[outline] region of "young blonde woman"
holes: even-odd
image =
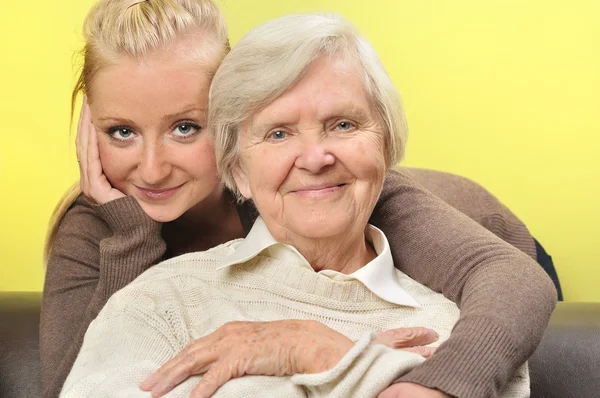
[[[229,48],[225,21],[211,0],[153,0],[141,1],[101,0],[90,12],[84,24],[84,65],[72,98],[83,92],[86,100],[79,120],[77,146],[81,175],[79,186],[68,193],[56,211],[47,242],[47,267],[40,332],[42,374],[45,397],[57,396],[73,364],[87,328],[111,295],[156,263],[179,254],[206,249],[247,234],[257,214],[251,204],[239,205],[219,180],[212,144],[206,129],[206,110],[211,79]],[[392,171],[386,176],[384,188],[370,220],[388,236],[395,265],[408,275],[460,304],[461,316],[449,339],[437,349],[434,355],[399,380],[416,387],[423,398],[439,391],[459,397],[494,396],[537,346],[556,300],[553,284],[530,257],[507,244],[424,189],[404,173]],[[500,206],[494,209],[503,219],[496,233],[531,255],[533,242],[526,229],[505,209]]]

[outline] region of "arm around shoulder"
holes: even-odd
[[[458,397],[494,397],[516,370],[533,352],[539,343],[556,302],[556,292],[551,281],[535,261],[524,253],[508,244],[463,214],[445,203],[405,175],[393,170],[388,174],[383,191],[371,221],[384,231],[388,238],[396,266],[412,278],[436,291],[440,292],[459,305],[462,314],[449,339],[439,347],[433,356],[401,379],[437,389]]]

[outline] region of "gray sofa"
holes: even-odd
[[[541,344],[530,361],[530,368],[532,383],[532,398],[593,398],[600,397],[600,303],[563,303],[558,304]],[[37,293],[0,293],[0,398],[32,398],[41,396],[41,388],[39,364],[38,339],[39,316],[41,295]]]

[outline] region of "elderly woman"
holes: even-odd
[[[218,162],[225,183],[244,200],[252,200],[260,214],[247,238],[226,243],[208,251],[187,254],[159,264],[112,297],[87,332],[83,347],[63,389],[63,396],[131,396],[152,390],[152,395],[197,396],[324,396],[345,397],[402,396],[402,386],[391,383],[424,360],[421,356],[384,345],[375,331],[420,325],[435,330],[444,342],[460,314],[455,304],[395,269],[385,234],[367,223],[382,189],[386,170],[401,159],[405,143],[405,125],[398,95],[372,48],[341,18],[311,15],[294,15],[273,20],[253,30],[229,53],[212,84],[209,120],[212,126]],[[524,365],[503,389],[502,397],[528,397],[528,376]],[[445,396],[439,392],[427,395],[421,390],[417,396]]]

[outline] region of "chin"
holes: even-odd
[[[324,238],[348,234],[352,228],[354,223],[347,215],[343,216],[339,216],[334,214],[324,214],[320,215],[312,214],[307,215],[296,218],[294,224],[298,227],[295,232],[308,238]]]
[[[154,206],[142,205],[143,209],[150,218],[157,222],[163,223],[167,223],[176,220],[185,212],[182,210],[170,208],[165,209],[161,206]]]

